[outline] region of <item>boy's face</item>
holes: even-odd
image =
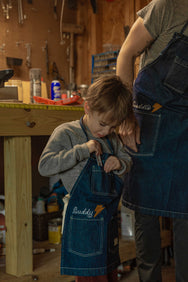
[[[105,137],[107,135],[115,131],[117,124],[117,122],[109,123],[108,118],[107,119],[108,115],[106,114],[100,114],[97,112],[93,112],[89,111],[87,115],[87,120],[86,118],[88,128],[89,128],[93,136],[99,138]]]

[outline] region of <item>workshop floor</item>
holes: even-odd
[[[34,270],[31,275],[26,275],[21,277],[17,277],[10,275],[6,274],[5,267],[5,256],[0,256],[0,281],[17,282],[29,282],[34,281],[47,282],[45,281],[52,282],[74,282],[74,276],[61,276],[59,272],[60,258],[60,245],[56,245],[45,243],[34,242],[34,247],[39,248],[44,247],[48,249],[51,248],[55,248],[55,252],[39,254],[33,255],[33,262]],[[119,275],[119,282],[139,282],[138,276],[136,268],[130,266],[126,263],[124,266],[123,271],[121,275]],[[163,266],[162,272],[163,278],[163,282],[175,282],[174,273],[174,264],[172,260],[170,265]]]

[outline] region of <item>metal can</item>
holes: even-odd
[[[58,244],[61,242],[61,233],[62,219],[60,218],[56,218],[51,220],[48,222],[48,237],[49,243]]]
[[[58,101],[56,100],[61,100],[61,86],[59,81],[57,80],[53,80],[51,83],[51,100]]]
[[[33,96],[37,96],[41,97],[41,69],[37,68],[31,68],[29,72],[30,80],[30,102],[32,103],[34,102],[33,97]]]

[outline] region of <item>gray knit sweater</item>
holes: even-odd
[[[74,185],[77,179],[84,167],[87,161],[90,156],[89,150],[86,144],[87,140],[86,136],[80,125],[79,120],[70,122],[64,123],[56,128],[53,132],[48,141],[44,149],[40,158],[38,167],[40,175],[49,177],[54,175],[58,175],[66,189],[69,194]],[[122,175],[129,171],[132,163],[130,156],[126,152],[118,136],[114,132],[108,136],[114,151],[114,155],[120,160],[121,164],[121,170],[117,171],[113,172],[121,177]],[[107,142],[106,138],[98,138],[93,137],[91,133],[87,127],[85,127],[89,139],[94,139],[98,141],[101,145],[102,151],[106,153],[111,153],[109,146]]]

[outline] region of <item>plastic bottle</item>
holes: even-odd
[[[38,199],[36,205],[36,214],[41,214],[45,213],[45,203],[43,199],[44,198],[38,197]]]
[[[126,207],[122,205],[121,208],[121,235],[122,239],[129,240],[134,240],[135,238],[135,229],[134,224],[135,226],[135,220],[134,211],[129,209]]]

